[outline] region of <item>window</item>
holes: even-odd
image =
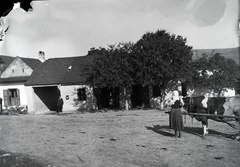
[[[160,91],[160,86],[156,85],[155,85],[151,88],[153,88],[153,97],[159,97],[160,95],[161,89]]]
[[[20,105],[20,93],[19,89],[10,89],[6,90],[3,90],[4,100],[4,105],[5,107],[12,106],[16,106]]]
[[[24,73],[24,69],[22,69],[23,74]]]
[[[12,73],[14,73],[14,69],[12,69]]]
[[[77,92],[79,102],[80,101],[85,101],[86,99],[86,88],[79,88]]]

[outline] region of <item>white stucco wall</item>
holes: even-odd
[[[174,97],[179,96],[179,94],[177,90],[173,90],[175,91],[171,91],[166,93],[164,101],[162,105],[164,106],[161,106],[161,98],[159,97],[151,97],[150,100],[150,106],[154,108],[159,108],[169,106],[171,105],[171,101],[172,101]]]
[[[91,87],[84,85],[71,85],[69,86],[59,86],[60,91],[64,102],[63,109],[63,113],[64,111],[75,110],[86,110],[97,109],[96,99],[93,94],[93,90]],[[77,90],[77,89],[81,88],[86,88],[86,101],[78,101]],[[68,100],[67,98],[68,95]]]
[[[229,97],[237,95],[236,94],[236,93],[235,89],[227,89],[227,91],[223,93],[224,98],[225,97]]]
[[[27,100],[27,96],[25,86],[24,87],[23,83],[18,83],[14,84],[1,84],[0,87],[0,96],[3,100],[2,102],[3,106],[3,108],[5,108],[4,105],[4,99],[3,94],[3,90],[12,89],[19,89],[20,95],[20,105],[26,105],[28,104]]]
[[[210,97],[216,97],[218,96],[217,93],[215,93],[211,91],[210,91],[207,89],[188,89],[187,96],[203,96],[207,94]],[[220,96],[223,97],[228,97],[235,96],[236,94],[236,93],[235,89],[226,89],[226,91],[223,91]]]
[[[1,78],[15,77],[22,76],[30,76],[33,70],[24,62],[18,57],[7,67],[7,69],[1,74]]]
[[[93,89],[88,86],[84,85],[77,85],[63,86],[59,85],[57,86],[59,90],[64,102],[63,109],[63,113],[65,112],[79,110],[86,110],[97,109],[97,106],[95,97],[93,95]],[[40,98],[34,91],[33,87],[29,86],[26,87],[28,106],[28,113],[31,114],[38,114],[46,112],[50,111],[49,110],[42,100]],[[77,90],[80,88],[86,88],[86,100],[84,101],[78,101]],[[50,96],[48,94],[41,96]],[[68,95],[68,99],[66,98]],[[46,87],[48,86],[43,86]]]
[[[29,86],[26,86],[25,89],[27,97],[28,109],[28,113],[34,113],[35,109],[34,100],[33,92],[33,88]]]

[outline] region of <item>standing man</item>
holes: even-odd
[[[58,100],[57,103],[58,110],[57,111],[58,113],[62,112],[63,106],[64,102],[63,104],[63,99],[61,97],[61,95],[60,95]]]

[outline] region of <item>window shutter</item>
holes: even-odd
[[[3,90],[4,100],[4,105],[5,107],[9,106],[9,97],[8,92],[9,94],[8,90]]]
[[[19,106],[20,104],[20,93],[19,89],[15,89],[18,91],[16,91],[17,93],[17,97],[16,95],[17,100],[16,104],[17,103],[16,105]]]

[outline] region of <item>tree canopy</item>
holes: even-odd
[[[94,56],[94,59],[92,64],[87,66],[84,71],[85,71],[85,75],[88,83],[93,86],[100,87],[120,87],[118,86],[126,87],[132,85],[133,85],[134,79],[134,74],[135,72],[132,63],[131,56],[133,45],[133,44],[129,42],[130,43],[120,43],[115,45],[111,45],[107,48],[100,48],[98,49],[92,48],[89,53],[90,55]]]
[[[192,64],[194,74],[190,84],[196,88],[207,88],[211,91],[215,92],[219,95],[228,88],[232,89],[236,86],[237,80],[239,73],[239,66],[234,60],[225,58],[218,53],[216,53],[212,56],[209,56],[205,54],[202,55],[202,57],[194,61]]]
[[[165,89],[173,86],[179,81],[184,81],[191,76],[192,48],[186,44],[186,38],[172,34],[172,35],[165,30],[158,30],[154,33],[152,32],[148,32],[142,36],[142,37],[136,44],[134,50],[137,61],[138,59],[139,69],[137,70],[138,82],[144,85],[159,85],[162,90],[162,93],[164,93]]]
[[[219,54],[217,53],[210,56],[205,54],[200,58],[196,60],[192,60],[193,53],[192,52],[192,48],[186,44],[187,40],[184,38],[178,35],[171,34],[165,30],[158,30],[155,32],[147,32],[135,43],[122,43],[111,45],[106,48],[101,48],[97,49],[93,48],[89,51],[89,56],[94,56],[93,63],[85,67],[85,74],[87,81],[87,83],[95,87],[103,88],[104,87],[112,88],[117,87],[124,87],[127,93],[127,88],[128,88],[134,85],[151,86],[159,86],[160,90],[160,99],[162,103],[165,99],[165,93],[169,90],[173,90],[173,89],[179,81],[187,83],[195,88],[207,88],[219,94],[227,88],[233,88],[236,86],[238,71],[239,73],[239,67],[234,60],[224,58]]]
[[[173,87],[176,82],[185,80],[191,76],[192,47],[186,45],[186,39],[180,36],[172,35],[165,30],[159,30],[154,33],[150,32],[143,35],[141,39],[134,44],[132,43],[122,43],[111,45],[107,48],[101,48],[97,49],[93,48],[89,51],[89,55],[94,55],[95,57],[93,63],[85,68],[84,73],[89,84],[96,87],[122,87],[127,88],[133,85],[151,86],[156,85],[160,86],[162,99],[164,100],[165,90],[169,87]]]
[[[132,61],[133,60],[131,54],[132,54],[133,44],[129,42],[130,43],[121,43],[113,45],[110,45],[107,49],[103,48],[99,48],[99,49],[92,48],[89,52],[88,56],[94,56],[94,59],[92,63],[84,68],[84,74],[86,78],[87,83],[88,83],[94,87],[98,88],[102,88],[106,87],[111,88],[119,87],[123,87],[124,89],[125,105],[125,109],[128,110],[129,102],[129,98],[128,87],[129,87],[134,84],[134,78],[135,72],[134,67]]]

